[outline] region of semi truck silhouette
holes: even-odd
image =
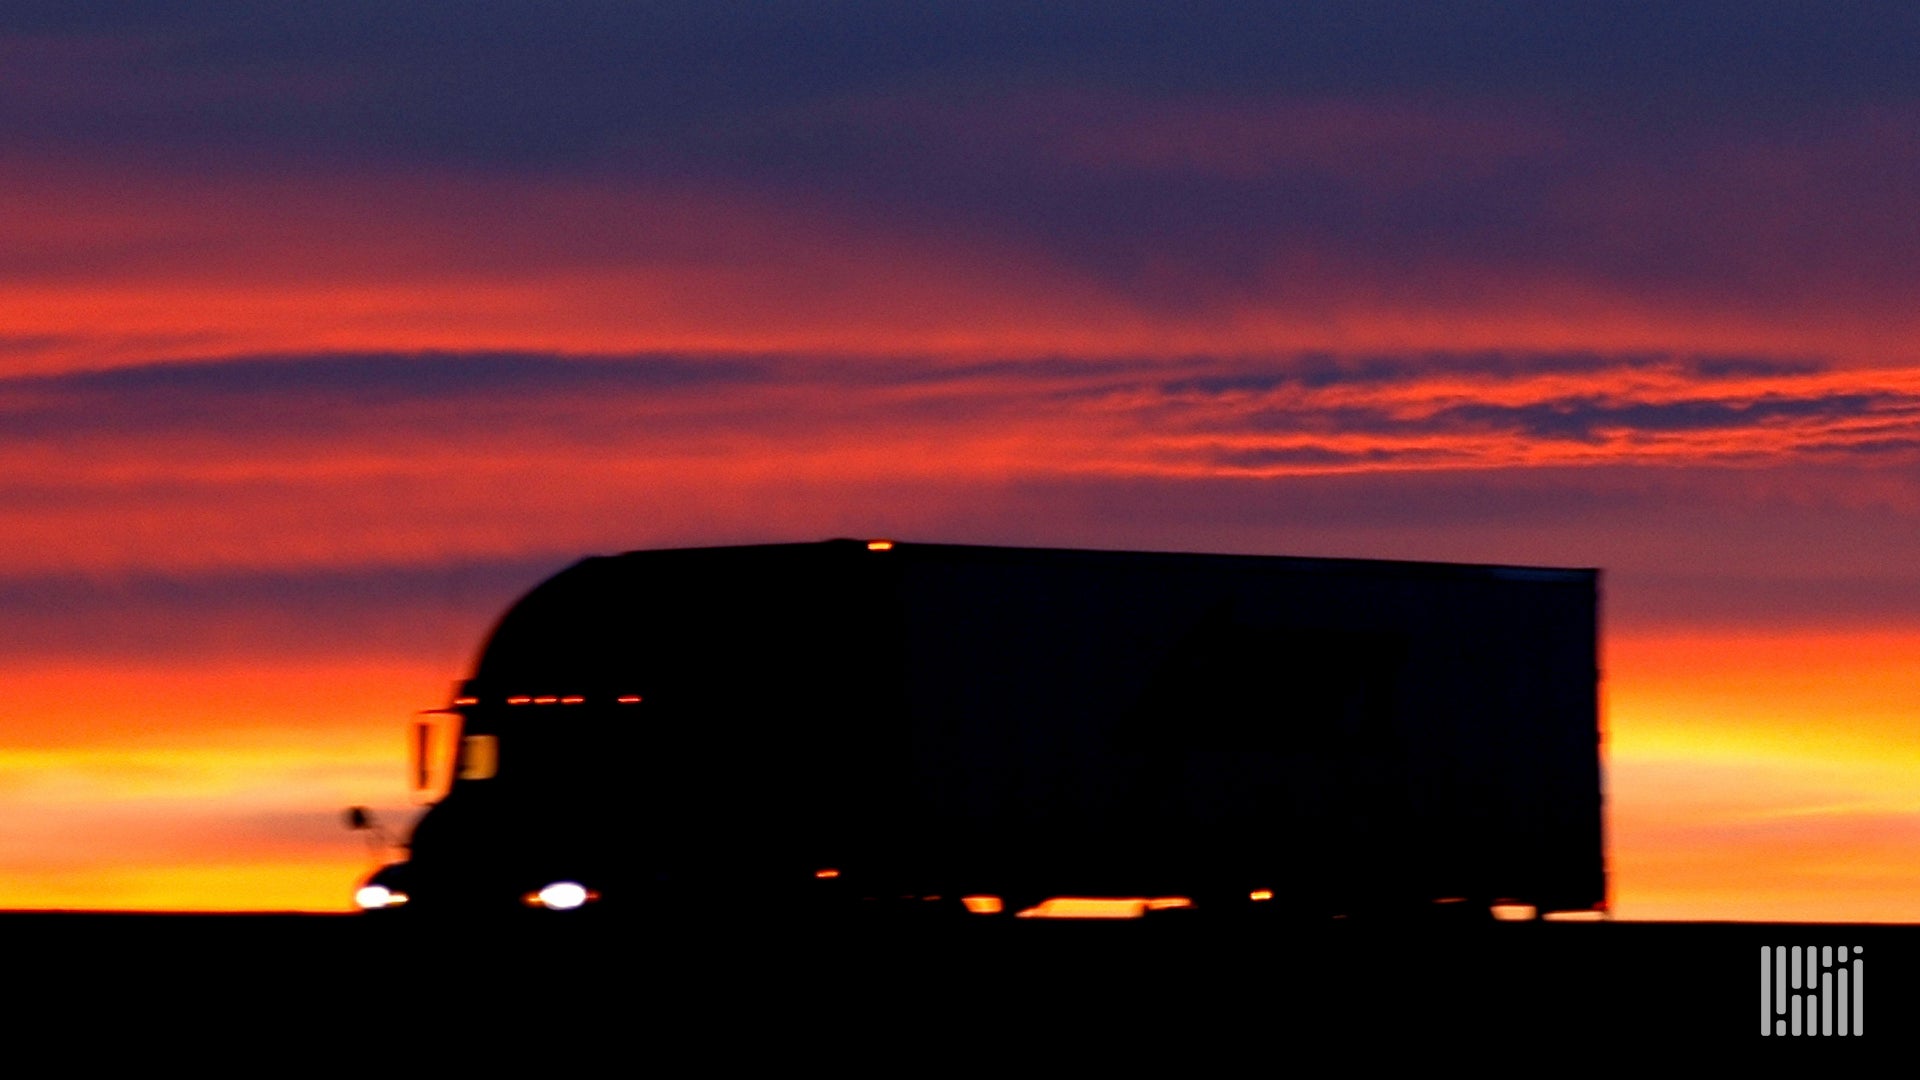
[[[379,869],[358,892],[363,909],[414,915],[516,910],[634,915],[1060,911],[1076,898],[1200,913],[1412,918],[1516,904],[1544,913],[1606,909],[1597,680],[1598,571],[1362,560],[988,547],[833,539],[818,543],[644,551],[582,560],[534,589],[503,615],[446,710],[443,742],[424,729],[416,745],[417,783],[430,787],[439,744],[452,778],[412,829],[406,860]]]

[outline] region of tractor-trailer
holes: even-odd
[[[819,912],[1049,912],[1078,897],[1213,913],[1269,911],[1307,918],[1400,917],[1524,904],[1539,913],[1606,911],[1597,652],[1598,571],[1349,559],[992,547],[868,540],[644,551],[582,560],[534,589],[505,613],[439,721],[444,738],[417,742],[419,783],[427,786],[439,745],[451,778],[414,828],[405,861],[382,868],[359,893],[361,907],[379,911]]]

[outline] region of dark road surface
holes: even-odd
[[[1500,924],[1422,932],[1351,925],[1213,924],[1182,915],[1115,923],[981,919],[941,925],[634,925],[538,913],[524,920],[436,925],[348,916],[177,916],[0,914],[16,1019],[90,1017],[115,1030],[128,1018],[209,1031],[277,1032],[285,1039],[356,1039],[369,1030],[429,1033],[447,1053],[484,1059],[491,1047],[601,1053],[618,1046],[672,1047],[719,1059],[796,1056],[932,1067],[942,1059],[1046,1050],[1066,1064],[1124,1061],[1136,1051],[1199,1055],[1259,1052],[1272,1067],[1295,1049],[1342,1047],[1373,1054],[1404,1044],[1544,1053],[1537,1065],[1574,1064],[1590,1050],[1858,1053],[1868,1043],[1906,1055],[1920,1047],[1920,926],[1743,924]],[[1861,1037],[1761,1038],[1760,948],[1845,945],[1864,967]]]

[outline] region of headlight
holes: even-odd
[[[404,893],[394,891],[385,886],[377,884],[369,884],[356,891],[355,903],[364,910],[376,910],[397,907],[408,902],[408,896]]]
[[[598,899],[598,895],[575,881],[560,881],[549,884],[536,892],[529,894],[522,899],[527,905],[559,911],[573,910],[579,908],[589,901]]]

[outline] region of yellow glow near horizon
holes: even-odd
[[[1608,827],[1615,915],[1631,919],[1756,919],[1811,921],[1920,921],[1920,792],[1913,783],[1920,756],[1920,633],[1888,631],[1804,632],[1763,634],[1670,634],[1619,638],[1608,645]]]
[[[338,818],[347,805],[371,806],[390,829],[402,830],[414,812],[406,785],[406,738],[414,709],[443,698],[451,673],[430,666],[295,658],[95,669],[74,661],[6,671],[12,727],[0,764],[0,908],[350,911],[353,886],[383,857]],[[1920,632],[1801,631],[1766,635],[1693,632],[1612,636],[1606,644],[1608,834],[1614,915],[1623,919],[1920,920],[1920,678]],[[1061,898],[1033,916],[1126,917],[1146,901]]]
[[[341,815],[347,806],[370,806],[390,836],[405,829],[413,814],[405,777],[408,722],[420,702],[445,695],[446,673],[415,666],[347,660],[289,659],[88,668],[74,660],[0,672],[9,687],[10,740],[0,751],[0,814],[11,824],[0,838],[0,909],[351,911],[354,885],[379,862],[399,853],[369,847],[368,835],[347,831]]]

